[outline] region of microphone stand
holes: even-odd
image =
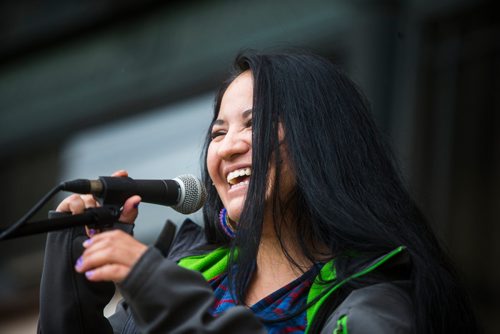
[[[49,219],[30,222],[22,225],[4,238],[3,240],[11,239],[24,236],[42,233],[78,226],[86,225],[92,228],[97,227],[102,228],[111,227],[114,223],[118,221],[120,214],[120,208],[114,205],[105,205],[107,206],[86,209],[82,214],[72,215],[70,213],[66,213],[51,211],[49,213]]]

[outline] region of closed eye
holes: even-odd
[[[210,136],[212,140],[216,139],[218,137],[222,136],[226,134],[226,132],[221,130],[217,130],[219,131],[213,131]]]

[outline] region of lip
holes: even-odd
[[[239,193],[245,193],[245,195],[248,188],[248,184],[244,184],[242,185],[237,185],[230,187],[227,191],[228,194],[232,196],[239,195],[241,194]]]

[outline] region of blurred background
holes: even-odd
[[[134,178],[172,178],[183,173],[199,174],[200,155],[204,132],[210,119],[214,92],[228,72],[229,65],[238,51],[247,48],[305,47],[340,63],[365,92],[371,101],[376,119],[394,148],[412,192],[455,261],[472,298],[478,316],[486,333],[500,333],[500,270],[497,265],[500,258],[500,69],[500,19],[493,1],[467,0],[370,0],[248,1],[64,0],[19,0],[0,2],[0,173],[4,186],[0,192],[2,229],[20,218],[40,198],[60,181],[75,178],[96,178],[126,168]],[[41,274],[45,234],[0,242],[0,333],[35,333],[38,313],[38,286]],[[136,236],[145,242],[152,242],[167,217],[180,221],[184,218],[168,208],[141,204]],[[45,219],[48,209],[56,207],[59,196],[33,219]]]

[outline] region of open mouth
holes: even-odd
[[[251,168],[243,168],[230,172],[227,176],[227,181],[231,188],[242,185],[248,185],[251,173]]]

